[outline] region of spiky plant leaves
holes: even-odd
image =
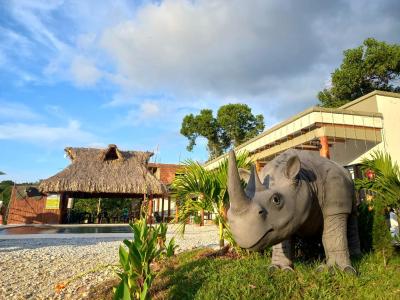
[[[391,156],[387,153],[379,151],[372,152],[371,159],[364,159],[362,162],[362,168],[363,172],[372,171],[374,175],[373,178],[365,178],[355,181],[356,188],[369,190],[373,195],[373,199],[371,205],[374,211],[372,230],[372,239],[373,249],[379,254],[383,256],[384,264],[386,264],[386,260],[391,256],[393,249],[392,238],[386,220],[387,211],[392,210],[399,216],[400,202],[400,170],[398,165],[392,161]]]
[[[175,178],[172,188],[178,200],[179,208],[179,213],[178,220],[181,225],[181,233],[184,233],[185,225],[190,216],[194,214],[198,214],[201,210],[209,211],[217,215],[221,247],[223,245],[225,224],[223,220],[225,219],[225,211],[229,205],[229,197],[227,191],[228,163],[227,159],[224,159],[215,170],[207,170],[197,162],[190,160],[184,162],[183,175]],[[237,155],[237,167],[248,169],[250,166],[249,155],[245,151]]]

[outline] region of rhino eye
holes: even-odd
[[[278,206],[281,204],[281,201],[279,196],[277,195],[273,195],[272,200],[271,198],[272,203]]]

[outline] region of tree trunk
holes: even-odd
[[[175,223],[178,223],[179,217],[179,210],[178,212],[179,208],[178,204],[176,201],[175,208]]]
[[[224,246],[223,228],[223,224],[221,220],[219,220],[219,244],[220,248],[223,248]]]
[[[147,223],[149,224],[153,224],[153,215],[152,217],[153,211],[153,198],[151,195],[150,198],[148,201],[148,219]]]
[[[164,200],[165,200],[163,195],[161,202],[162,200],[161,209],[161,219],[163,223],[164,221]]]
[[[201,213],[201,219],[200,226],[204,226],[204,209],[201,209],[200,215]]]

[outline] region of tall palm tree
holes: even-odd
[[[179,206],[179,213],[178,220],[183,225],[183,229],[189,217],[195,213],[207,211],[215,214],[219,229],[219,243],[221,247],[224,245],[224,231],[227,227],[226,222],[226,212],[229,206],[229,198],[227,190],[228,163],[226,158],[220,164],[216,170],[207,170],[197,162],[189,160],[184,163],[184,172],[182,176],[176,177],[172,185],[176,195]],[[247,169],[250,165],[248,153],[242,153],[237,156],[237,167]]]

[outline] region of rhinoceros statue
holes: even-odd
[[[258,251],[272,245],[272,262],[270,267],[289,270],[294,270],[292,261],[294,249],[292,238],[295,236],[308,237],[322,234],[322,240],[327,262],[319,268],[329,268],[335,266],[346,272],[355,273],[354,269],[351,265],[350,254],[356,255],[360,253],[360,247],[354,201],[354,189],[352,180],[348,171],[331,160],[321,157],[316,153],[312,151],[289,149],[265,165],[258,176],[254,166],[248,176],[248,184],[244,190],[241,184],[241,178],[246,177],[237,169],[235,153],[230,151],[228,161],[228,191],[230,199],[230,207],[227,214],[229,223],[233,236],[240,247],[254,251]]]

